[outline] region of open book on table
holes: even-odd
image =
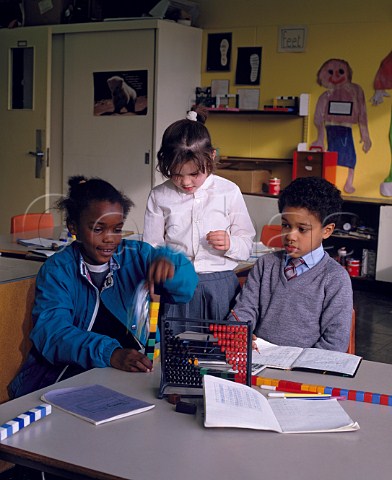
[[[41,399],[54,406],[96,425],[143,412],[152,409],[155,405],[123,394],[101,385],[86,385],[86,386],[62,388],[49,391],[42,395]]]
[[[217,377],[205,375],[203,381],[205,412],[204,427],[225,427],[244,428],[260,430],[268,430],[280,433],[301,433],[342,432],[359,430],[359,425],[351,419],[336,399],[308,400],[293,398],[276,398],[268,400],[260,391],[243,384],[237,383]]]
[[[60,240],[56,240],[48,238],[40,237],[35,237],[37,238],[22,239],[18,239],[17,242],[18,243],[25,246],[35,248],[40,248],[55,249],[55,247],[61,248],[67,245],[67,242],[62,241]]]
[[[255,341],[259,351],[252,350],[252,362],[265,365],[270,368],[276,368],[288,370],[305,370],[354,377],[360,364],[362,357],[356,355],[340,352],[315,348],[306,348],[286,346],[277,346],[259,338]]]

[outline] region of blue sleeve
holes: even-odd
[[[166,247],[162,247],[154,249],[153,260],[163,257],[168,259],[174,265],[175,271],[173,278],[166,281],[160,286],[157,289],[157,294],[165,294],[165,300],[172,303],[188,303],[192,298],[198,282],[198,277],[192,264],[184,254],[179,252],[175,252],[171,249]]]

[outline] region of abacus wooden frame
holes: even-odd
[[[158,398],[162,398],[166,395],[165,390],[169,387],[174,387],[176,393],[181,393],[182,396],[195,397],[202,396],[202,384],[203,370],[198,365],[192,373],[196,375],[196,384],[185,381],[173,381],[169,371],[169,365],[174,360],[181,360],[185,365],[193,367],[192,359],[195,355],[186,356],[189,351],[183,352],[184,358],[174,358],[176,354],[173,350],[172,346],[167,340],[167,329],[172,331],[175,326],[177,333],[172,333],[172,337],[182,339],[177,336],[185,332],[195,332],[209,336],[210,329],[210,325],[215,325],[219,328],[225,327],[238,326],[245,327],[246,331],[246,376],[244,383],[251,387],[252,334],[252,327],[251,322],[241,322],[226,320],[222,321],[216,320],[188,318],[169,317],[163,316],[160,323],[161,334],[160,339],[161,371],[161,379]],[[216,374],[235,381],[240,381],[239,376],[233,372],[221,371],[221,375],[214,369],[208,368],[208,374]],[[225,357],[225,361],[230,365],[226,357],[226,353],[221,352],[222,357]],[[178,331],[183,327],[184,331]],[[182,345],[185,348],[184,342]]]

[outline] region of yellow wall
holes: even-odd
[[[369,101],[373,94],[373,81],[381,61],[392,49],[392,6],[390,0],[374,0],[370,2],[360,2],[356,0],[325,1],[315,0],[200,0],[200,11],[199,24],[204,30],[202,68],[202,85],[208,87],[213,79],[230,79],[230,93],[236,93],[238,88],[251,88],[255,87],[235,85],[235,74],[237,47],[258,46],[263,47],[260,90],[260,109],[265,104],[271,104],[274,96],[310,94],[310,112],[308,129],[304,128],[302,119],[289,117],[209,115],[208,126],[215,146],[219,147],[222,155],[239,156],[289,158],[299,142],[306,140],[310,143],[316,139],[316,130],[313,124],[313,118],[316,101],[324,89],[316,84],[316,73],[323,62],[330,58],[341,58],[348,61],[353,70],[353,82],[359,84],[364,90],[367,103],[369,133],[373,144],[371,149],[366,155],[361,148],[358,125],[353,125],[353,131],[357,157],[354,185],[356,189],[355,197],[380,198],[379,186],[389,172],[391,161],[389,133],[392,99],[387,97],[382,104],[374,108]],[[208,33],[232,32],[231,72],[206,72],[206,54]],[[303,53],[278,53],[277,48],[278,27],[287,25],[306,25],[308,29],[307,50]],[[347,172],[346,168],[338,166],[337,186],[342,189]],[[308,137],[303,139],[304,130]]]

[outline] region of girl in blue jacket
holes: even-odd
[[[121,234],[124,222],[133,204],[129,199],[107,182],[101,179],[77,176],[69,178],[69,195],[58,202],[58,208],[65,210],[68,229],[77,238],[74,242],[48,259],[39,271],[36,282],[36,293],[33,311],[33,327],[30,336],[33,345],[27,360],[9,388],[11,397],[20,396],[91,368],[108,366],[131,372],[149,372],[152,367],[151,361],[140,351],[141,345],[128,329],[136,289],[141,281],[148,281],[151,292],[162,293],[174,303],[186,303],[192,298],[197,282],[197,276],[192,265],[183,254],[174,252],[167,248],[154,248],[146,243],[122,239]]]

